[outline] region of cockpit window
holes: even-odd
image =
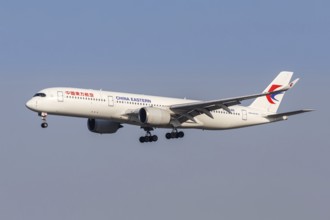
[[[44,93],[37,93],[32,97],[46,97],[46,94]]]

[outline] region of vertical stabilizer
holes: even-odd
[[[279,107],[284,96],[285,92],[278,92],[280,93],[276,93],[269,95],[257,98],[250,106],[252,108],[271,113],[276,113]],[[271,92],[281,87],[289,84],[293,74],[293,72],[283,71],[282,71],[264,91],[265,92]]]

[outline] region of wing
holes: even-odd
[[[265,92],[263,93],[250,95],[231,98],[208,101],[195,102],[183,104],[179,104],[170,106],[170,110],[171,110],[176,114],[174,118],[176,122],[181,124],[186,121],[190,120],[196,123],[194,117],[198,115],[204,114],[213,119],[213,114],[210,112],[218,109],[222,109],[231,114],[229,107],[232,106],[241,104],[242,101],[256,98],[273,94],[280,92],[284,92],[292,88],[296,84],[299,78],[288,85],[282,87],[272,92]]]

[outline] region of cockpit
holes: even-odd
[[[49,93],[45,91],[40,91],[36,93],[35,93],[31,99],[26,103],[26,107],[33,111],[39,112],[40,111],[39,108],[43,106],[47,106],[48,105],[44,103],[48,101],[50,101],[45,97],[49,97],[51,93]]]
[[[32,97],[46,97],[46,94],[44,93],[37,93]]]

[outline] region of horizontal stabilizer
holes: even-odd
[[[302,110],[294,111],[282,113],[269,115],[265,116],[267,118],[274,119],[283,117],[295,115],[309,112],[313,111],[315,110],[309,109],[306,109]]]

